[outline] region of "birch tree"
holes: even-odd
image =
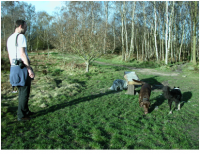
[[[106,46],[107,32],[108,18],[108,1],[104,1],[105,11],[105,15],[106,21],[105,22],[106,26],[105,24],[105,29],[104,42],[104,55],[106,52]]]
[[[124,21],[124,26],[125,38],[126,42],[125,40],[126,44],[126,50],[125,57],[125,61],[127,61],[129,51],[128,50],[128,39],[127,28],[126,15],[126,3],[124,0],[123,4],[124,3],[123,11]]]
[[[193,56],[193,64],[197,65],[196,64],[196,39],[197,41],[196,36],[196,30],[197,16],[198,7],[197,6],[197,1],[196,1],[192,3],[196,4],[195,5],[194,10],[193,25],[193,52],[192,50]]]
[[[165,52],[166,50],[165,59],[165,63],[167,66],[168,62],[168,43],[167,45],[168,40],[167,42],[168,36],[168,1],[166,1],[166,27],[165,40],[165,46],[166,48]]]
[[[122,2],[116,2],[118,5],[117,6],[121,16],[121,38],[122,48],[121,46],[122,50],[122,61],[125,61],[125,53],[124,38],[124,18],[125,14],[124,16],[125,5],[122,4]],[[121,5],[123,8],[123,10],[121,10]]]
[[[132,5],[132,23],[131,36],[131,44],[129,54],[129,60],[131,55],[134,51],[134,24],[135,26],[134,20],[134,16],[135,12],[136,2],[134,1]]]
[[[148,55],[146,50],[147,46],[147,42],[146,35],[147,34],[146,29],[147,28],[146,25],[146,18],[145,5],[145,1],[143,1],[143,8],[144,22],[144,27],[143,25],[144,29],[144,40],[143,44],[144,48],[143,46],[143,52],[145,52],[145,60],[149,59],[148,58]]]
[[[156,26],[157,22],[156,7],[156,3],[154,0],[154,7],[155,21],[155,27],[154,34],[155,42],[156,56],[158,62],[159,57],[158,56],[157,42],[156,34],[157,35],[156,33],[157,25]]]

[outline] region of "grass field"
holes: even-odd
[[[9,69],[3,69],[1,73],[1,149],[199,149],[199,74],[196,70],[192,71],[187,69],[192,64],[183,64],[179,66],[160,67],[152,66],[149,68],[151,73],[140,71],[144,68],[148,68],[148,63],[144,64],[133,62],[126,65],[136,67],[140,66],[143,68],[134,70],[119,66],[109,65],[105,65],[97,63],[93,63],[89,73],[85,73],[84,62],[74,56],[53,53],[48,57],[44,54],[30,54],[30,56],[36,76],[32,84],[31,94],[29,104],[30,111],[37,112],[29,122],[17,122],[18,94],[12,94],[9,82]],[[135,71],[139,78],[144,81],[150,83],[154,88],[157,85],[179,86],[182,92],[183,97],[180,111],[173,110],[173,114],[169,114],[169,107],[165,98],[163,97],[161,89],[153,89],[150,100],[151,104],[150,113],[144,116],[142,108],[139,107],[138,98],[139,95],[125,95],[126,90],[114,92],[107,90],[112,84],[115,79],[123,79],[124,71]],[[104,60],[100,59],[101,62],[113,62],[110,60]],[[48,75],[43,74],[45,69]],[[139,93],[140,87],[135,90]],[[158,72],[161,74],[155,74],[151,72]],[[177,75],[170,75],[175,72]],[[173,102],[173,109],[175,105]]]

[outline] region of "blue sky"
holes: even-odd
[[[27,2],[29,5],[30,3],[35,6],[35,10],[36,12],[41,11],[46,11],[48,14],[53,15],[53,11],[54,12],[56,7],[61,7],[63,2],[64,1],[24,1]]]

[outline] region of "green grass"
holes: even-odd
[[[90,68],[90,73],[84,73],[85,68],[75,69],[71,70],[71,76],[69,71],[66,67],[60,68],[58,64],[63,62],[58,56],[60,55],[53,54],[51,58],[57,58],[57,65],[53,63],[48,65],[49,73],[46,77],[41,72],[37,72],[36,78],[32,85],[31,98],[30,96],[29,107],[31,111],[36,112],[36,114],[30,122],[16,122],[17,108],[18,105],[17,94],[6,93],[1,95],[1,148],[4,149],[199,149],[199,93],[198,89],[199,77],[198,73],[191,71],[184,71],[178,76],[158,76],[136,72],[139,78],[153,85],[167,82],[171,87],[176,86],[180,86],[183,94],[183,103],[180,111],[173,111],[173,114],[169,115],[169,107],[166,100],[163,96],[161,90],[152,91],[150,100],[152,105],[150,109],[150,113],[144,116],[143,111],[139,106],[138,99],[138,95],[125,95],[126,90],[115,92],[107,90],[115,79],[123,79],[124,71],[132,71],[120,67],[110,66],[106,66],[94,63]],[[44,95],[39,95],[39,89],[44,91]],[[40,107],[43,102],[48,106],[45,108]],[[164,71],[171,73],[170,68]],[[139,93],[140,86],[135,90]],[[186,79],[181,76],[187,74]],[[159,107],[155,110],[155,106]]]

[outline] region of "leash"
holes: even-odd
[[[15,45],[16,47],[16,61],[17,59],[17,45],[18,47],[17,39],[19,35],[20,34],[17,34],[16,39]]]
[[[19,34],[17,34],[15,43],[16,49],[16,61],[17,59],[17,48],[18,44],[17,41]],[[17,90],[14,90],[15,86],[12,86],[12,93],[17,93]]]

